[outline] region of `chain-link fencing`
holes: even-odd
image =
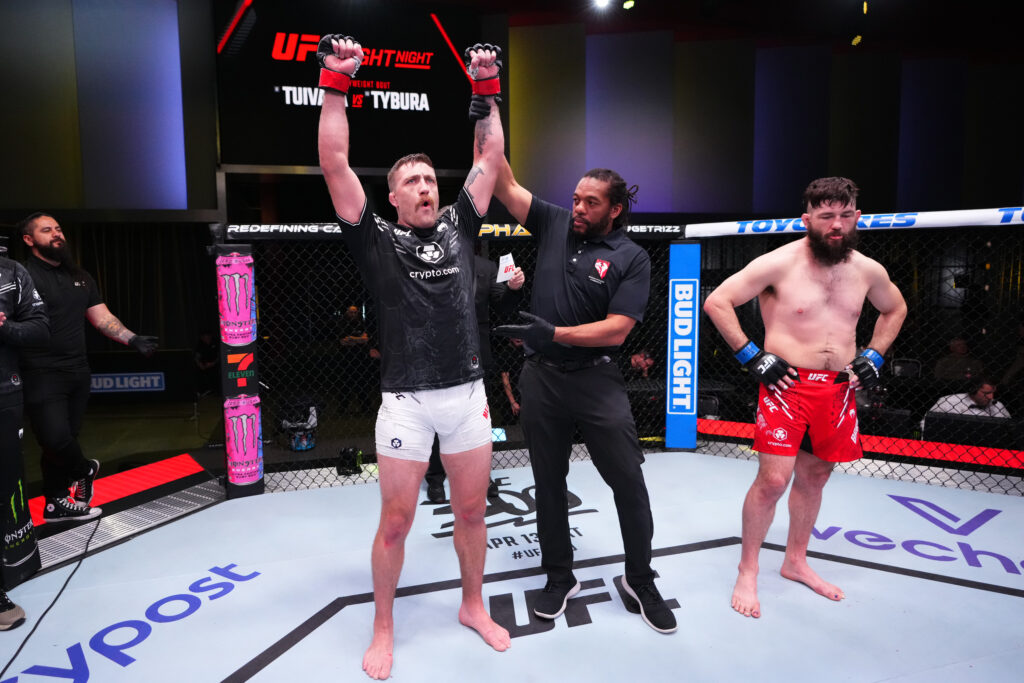
[[[1024,429],[1024,318],[1022,312],[1024,245],[1014,228],[966,228],[960,229],[863,232],[859,250],[882,263],[908,302],[909,314],[899,337],[886,355],[881,389],[857,394],[865,458],[842,468],[863,475],[919,481],[957,487],[1024,494]],[[254,246],[259,314],[259,358],[268,489],[320,487],[375,479],[373,431],[380,398],[373,309],[348,250],[341,241],[257,241]],[[665,377],[669,241],[634,236],[652,260],[652,289],[646,316],[623,345],[618,362],[624,375],[642,446],[650,451],[664,450]],[[698,451],[728,457],[755,458],[751,449],[757,389],[704,315],[700,345]],[[494,433],[494,468],[525,466],[529,458],[515,409],[521,354],[506,338],[490,337],[494,360],[486,379]],[[757,256],[795,237],[740,236],[702,240],[702,297]],[[512,238],[481,241],[482,255],[495,261],[508,252],[527,274],[524,302],[528,302],[537,249],[532,239]],[[994,399],[1010,417],[996,417],[966,408],[958,414],[948,396],[962,397],[957,406],[994,387]],[[763,343],[763,326],[755,300],[738,309],[740,320],[753,341]],[[858,343],[867,344],[878,313],[867,303],[858,327]],[[508,322],[514,315],[491,315],[492,326]],[[572,458],[588,457],[578,438]]]

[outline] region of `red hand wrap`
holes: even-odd
[[[319,83],[319,87],[331,89],[343,94],[347,94],[351,79],[349,75],[321,67]]]
[[[476,95],[489,96],[500,94],[500,80],[496,77],[484,79],[477,81],[472,81],[472,94]]]

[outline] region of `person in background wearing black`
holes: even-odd
[[[503,360],[499,363],[502,391],[506,399],[507,409],[503,409],[505,421],[503,424],[518,422],[521,408],[520,402],[516,393],[518,389],[519,379],[523,362],[523,340],[515,337],[506,339],[508,345],[500,349],[499,357]]]
[[[221,379],[219,370],[220,354],[219,344],[211,330],[203,329],[200,333],[194,352],[194,361],[196,369],[196,393],[201,397],[211,393],[219,393]]]
[[[7,567],[25,566],[26,559],[37,553],[31,519],[27,514],[20,520],[16,509],[27,512],[22,484],[23,472],[20,437],[23,414],[21,378],[19,372],[18,349],[30,344],[36,345],[45,343],[50,334],[45,307],[26,269],[20,264],[5,257],[0,257],[0,500],[4,501],[2,517],[4,538],[2,550],[3,571],[0,575],[0,630],[8,630],[24,623],[25,611],[8,598]],[[20,499],[20,507],[14,504]]]
[[[574,431],[578,426],[595,467],[613,491],[626,556],[623,590],[639,604],[643,621],[660,633],[671,633],[677,629],[677,620],[655,586],[652,559],[653,520],[648,493],[641,466],[644,461],[622,374],[613,358],[636,323],[642,321],[650,292],[650,258],[644,250],[628,238],[624,229],[635,194],[618,173],[608,169],[592,169],[583,176],[572,195],[572,211],[542,201],[516,183],[506,159],[495,187],[495,195],[516,219],[538,238],[538,257],[532,289],[531,313],[521,312],[526,324],[498,326],[494,334],[524,339],[526,357],[519,383],[522,398],[521,419],[536,484],[538,533],[547,583],[535,601],[534,612],[542,618],[554,619],[564,612],[567,601],[582,588],[572,571],[573,549],[570,538],[566,481]]]
[[[520,302],[525,276],[521,268],[516,267],[512,276],[507,282],[497,282],[498,266],[493,262],[476,254],[474,261],[476,269],[474,299],[480,338],[480,360],[485,372],[485,383],[489,397],[493,397],[498,384],[495,376],[495,365],[490,340],[490,316],[492,309],[503,315],[511,313]],[[425,477],[427,485],[427,498],[432,503],[444,503],[444,488],[445,472],[441,462],[438,441],[436,437]],[[488,498],[498,496],[497,484],[492,479],[488,488]]]
[[[157,337],[136,335],[122,324],[103,302],[94,279],[74,262],[59,223],[48,213],[33,213],[18,224],[19,231],[30,252],[25,265],[46,305],[50,321],[50,339],[48,344],[24,348],[21,356],[25,387],[25,405],[33,431],[42,451],[41,465],[43,480],[44,520],[51,523],[82,521],[100,516],[102,509],[89,506],[93,496],[93,484],[100,466],[98,460],[86,458],[77,440],[90,391],[90,377],[83,320],[87,320],[104,336],[133,348],[148,358],[157,350]]]
[[[956,381],[965,379],[969,380],[982,374],[985,368],[983,362],[971,355],[968,343],[964,337],[958,336],[951,339],[949,343],[949,353],[939,358],[935,365],[933,372],[935,378],[941,380]]]

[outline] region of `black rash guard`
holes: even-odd
[[[351,224],[339,218],[339,224],[364,281],[375,302],[379,328],[382,391],[393,392],[435,389],[458,385],[481,378],[484,374],[480,357],[479,334],[474,303],[474,265],[473,242],[483,221],[464,187],[455,203],[441,215],[432,229],[418,230],[403,227],[372,214],[364,207],[359,223]]]
[[[40,344],[45,342],[49,334],[48,320],[44,303],[37,291],[27,270],[21,264],[0,256],[0,310],[6,314],[6,320],[0,327],[0,396],[21,391],[21,378],[19,374],[19,349],[31,344]],[[20,395],[15,399],[20,403]]]

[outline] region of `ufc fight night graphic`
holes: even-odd
[[[471,131],[465,123],[471,87],[461,64],[463,48],[483,40],[481,14],[467,4],[456,11],[407,5],[399,12],[389,3],[284,3],[267,0],[250,0],[244,3],[220,3],[215,7],[221,155],[224,164],[238,164],[319,166],[316,139],[323,92],[318,86],[317,47],[322,36],[331,32],[354,36],[364,49],[364,58],[348,92],[348,117],[359,136],[352,141],[351,157],[355,166],[388,169],[396,159],[422,147],[424,130],[435,140],[464,140],[464,145],[432,145],[428,151],[437,169],[468,169]]]

